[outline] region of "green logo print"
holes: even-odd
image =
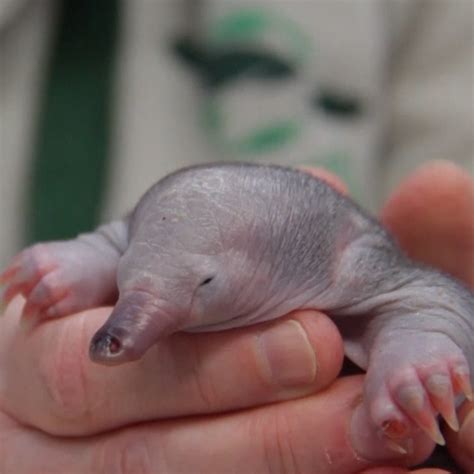
[[[234,75],[224,88],[215,90],[209,95],[204,113],[209,119],[205,123],[212,139],[225,149],[234,154],[250,156],[264,154],[280,148],[294,141],[302,130],[302,119],[265,102],[259,103],[258,88],[264,82],[266,87],[274,89],[274,93],[278,94],[294,80],[299,70],[303,67],[310,50],[310,41],[292,22],[266,11],[256,9],[237,11],[217,21],[209,30],[206,40],[211,49],[228,53],[240,51],[240,64],[234,61]],[[242,88],[242,101],[249,92],[253,99],[248,108],[242,110],[242,121],[249,120],[248,127],[233,127],[230,123],[231,115],[240,112],[232,109],[232,105],[241,98],[237,88]],[[233,117],[232,122],[238,121],[240,117]],[[258,110],[258,119],[254,116]]]
[[[277,50],[292,63],[299,64],[304,63],[311,51],[311,43],[308,37],[301,31],[297,25],[286,18],[278,16],[270,12],[256,9],[237,11],[222,18],[209,28],[207,35],[207,41],[210,46],[218,48],[246,44],[253,47],[266,44]]]
[[[259,155],[282,147],[295,140],[301,130],[303,121],[294,107],[278,104],[272,99],[282,94],[289,95],[288,90],[294,86],[311,50],[309,40],[294,23],[264,10],[250,9],[232,12],[211,24],[199,42],[182,39],[175,43],[175,53],[197,72],[207,93],[203,104],[202,123],[213,141],[229,154]],[[266,98],[262,97],[261,90],[267,93]],[[302,99],[297,96],[293,101]]]
[[[311,39],[301,29],[297,23],[264,9],[239,9],[220,17],[214,21],[197,37],[180,37],[174,43],[174,53],[189,67],[199,80],[205,93],[200,115],[201,126],[205,129],[210,140],[223,151],[222,155],[230,158],[259,159],[271,159],[270,153],[281,151],[290,153],[292,148],[303,157],[294,156],[295,163],[303,163],[308,154],[313,153],[311,164],[325,167],[339,175],[350,185],[353,179],[349,154],[336,151],[344,144],[334,143],[334,152],[318,150],[317,141],[308,140],[308,133],[318,133],[312,126],[315,116],[329,121],[331,126],[337,127],[358,118],[364,111],[363,103],[349,91],[340,90],[332,85],[315,83],[313,71],[315,54]],[[315,149],[306,149],[304,143],[315,144]]]

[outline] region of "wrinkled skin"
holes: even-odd
[[[119,290],[119,299],[107,323],[95,334],[89,351],[93,360],[109,365],[139,359],[155,342],[178,331],[212,331],[239,327],[275,319],[297,309],[319,309],[331,316],[345,337],[345,353],[367,372],[363,407],[376,432],[387,439],[388,446],[399,452],[405,451],[416,426],[426,432],[435,442],[444,443],[435,418],[439,412],[457,430],[454,399],[456,395],[472,396],[470,376],[474,371],[474,297],[470,291],[451,277],[409,261],[384,230],[352,202],[309,174],[281,168],[252,165],[218,165],[192,168],[170,175],[149,190],[126,221],[112,223],[73,241],[47,244],[28,249],[18,256],[2,276],[11,284],[6,292],[7,300],[20,291],[28,297],[25,314],[39,311],[50,318],[105,303]]]

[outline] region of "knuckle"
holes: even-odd
[[[297,458],[293,444],[293,438],[289,420],[287,415],[284,410],[276,409],[276,413],[267,418],[266,422],[262,425],[262,437],[264,457],[267,472],[272,473],[298,474],[301,470],[299,468]]]
[[[85,363],[86,365],[86,356],[83,351],[84,327],[83,318],[75,318],[70,324],[62,326],[60,332],[56,336],[55,341],[39,360],[39,373],[44,385],[51,404],[53,417],[58,422],[61,429],[67,429],[71,424],[75,425],[87,418],[90,411],[90,401],[88,397],[88,390]],[[71,333],[79,331],[81,335]]]
[[[197,371],[195,374],[195,381],[196,391],[198,395],[202,405],[205,412],[212,412],[216,407],[212,394],[212,390],[209,390],[210,385],[205,380]]]
[[[204,410],[210,412],[215,411],[220,404],[218,393],[218,391],[215,387],[208,371],[203,369],[204,365],[201,350],[198,344],[194,344],[194,363],[192,369],[194,383],[197,395]]]
[[[92,457],[92,461],[91,472],[105,474],[152,474],[164,471],[153,463],[151,458],[150,449],[146,437],[141,437],[134,434],[127,433],[111,437],[105,438],[102,442],[98,444],[95,452]],[[156,457],[156,450],[154,447],[154,451]]]

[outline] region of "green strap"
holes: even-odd
[[[73,237],[79,232],[92,229],[97,223],[104,191],[109,143],[109,117],[114,53],[116,41],[119,9],[118,0],[61,0],[56,36],[53,42],[53,51],[43,102],[38,120],[38,138],[36,143],[26,228],[26,235],[29,242]]]

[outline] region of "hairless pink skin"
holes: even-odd
[[[344,336],[346,355],[367,372],[364,403],[374,429],[394,451],[406,451],[413,431],[420,428],[439,444],[445,444],[436,419],[439,413],[455,431],[459,427],[455,411],[456,396],[472,398],[471,379],[474,369],[474,298],[470,290],[447,275],[416,264],[404,256],[385,230],[351,201],[320,180],[305,173],[274,166],[231,164],[187,168],[163,179],[146,193],[128,218],[107,225],[71,241],[38,244],[21,252],[0,277],[8,285],[4,296],[7,301],[20,292],[27,300],[23,316],[57,317],[103,304],[120,294],[112,315],[91,341],[90,358],[102,364],[118,364],[140,358],[152,344],[177,331],[211,331],[243,326],[280,317],[295,309],[314,308],[331,315]]]

